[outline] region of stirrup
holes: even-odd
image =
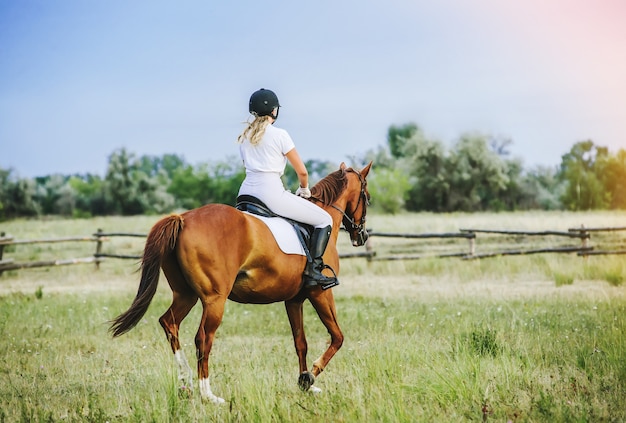
[[[304,287],[307,288],[312,288],[318,286],[320,286],[322,290],[326,290],[338,285],[339,283],[337,276],[333,268],[327,264],[323,264],[319,270],[319,274],[329,280],[326,281],[320,280],[315,279],[309,275],[303,275]],[[333,273],[333,277],[329,277],[321,273],[324,269],[329,269]]]

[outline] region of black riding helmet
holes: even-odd
[[[270,116],[274,108],[279,108],[280,106],[278,98],[274,92],[267,89],[262,88],[252,94],[249,101],[249,112],[256,116]],[[278,117],[278,111],[277,109],[276,118]]]

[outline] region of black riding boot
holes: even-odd
[[[325,250],[329,240],[331,232],[331,225],[323,228],[315,228],[311,236],[310,245],[310,252],[313,259],[312,262],[308,262],[304,271],[303,278],[305,287],[313,287],[320,285],[323,290],[328,289],[340,284],[335,275],[330,277],[321,273],[324,269],[328,268],[334,273],[333,269],[323,263],[322,256]]]

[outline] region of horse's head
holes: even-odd
[[[360,246],[364,245],[369,236],[365,228],[367,208],[369,204],[370,196],[367,187],[367,182],[366,178],[371,168],[372,162],[359,172],[352,168],[347,168],[344,162],[340,165],[340,171],[346,174],[347,184],[344,191],[347,202],[344,210],[340,210],[343,212],[343,224],[350,236],[353,246]]]
[[[372,165],[371,161],[363,170],[359,171],[348,167],[342,162],[340,169],[328,175],[311,188],[312,200],[321,203],[326,207],[332,208],[342,213],[342,221],[344,226],[349,233],[353,246],[363,246],[368,238],[365,226],[367,207],[369,203],[369,195],[366,178]]]

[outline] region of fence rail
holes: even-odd
[[[611,255],[626,254],[626,239],[615,240],[600,249],[590,244],[592,232],[598,235],[604,232],[610,233],[626,231],[626,227],[588,228],[582,226],[578,228],[571,228],[566,231],[547,230],[541,231],[529,231],[482,229],[460,229],[458,233],[425,233],[419,234],[403,233],[369,232],[371,237],[378,237],[416,239],[445,239],[464,238],[468,240],[467,249],[453,252],[425,252],[420,254],[414,252],[402,254],[391,251],[386,254],[382,254],[377,250],[374,254],[372,246],[371,251],[362,255],[372,261],[397,260],[410,260],[431,257],[443,258],[450,257],[458,257],[465,260],[469,260],[514,255],[525,255],[551,253],[574,253],[583,257],[594,255]],[[528,243],[519,241],[522,238],[544,239],[553,238],[580,239],[580,245],[538,245],[528,246]],[[485,239],[479,235],[495,236],[499,238],[497,242],[498,248],[480,252],[477,251],[477,243],[479,239]],[[513,237],[517,248],[502,248],[503,237]]]
[[[476,233],[494,234],[511,235],[538,236],[560,236],[572,238],[589,238],[590,236],[587,231],[581,232],[581,230],[577,230],[578,232],[577,234],[575,230],[571,229],[567,232],[559,231],[521,231],[501,230],[479,229],[460,229],[461,233],[473,234],[475,238]]]
[[[582,227],[568,229],[568,231],[522,231],[483,229],[462,229],[455,233],[396,233],[369,231],[370,237],[363,252],[340,254],[340,258],[365,258],[369,261],[413,260],[428,257],[448,258],[455,257],[467,260],[513,255],[522,255],[552,253],[574,253],[583,257],[599,255],[619,255],[626,254],[626,237],[611,241],[600,249],[590,245],[592,233],[599,237],[603,232],[612,233],[626,231],[625,227],[589,228]],[[0,233],[0,276],[5,271],[41,267],[61,266],[75,264],[94,263],[97,269],[105,258],[140,260],[142,254],[125,254],[103,251],[104,243],[118,237],[146,238],[146,234],[116,232],[104,232],[100,229],[90,236],[38,239],[40,240],[17,240],[3,232]],[[95,242],[95,252],[90,257],[74,258],[65,258],[16,262],[13,258],[3,258],[7,246],[15,246],[31,244],[60,243],[69,243],[71,242]],[[519,248],[519,239],[527,237],[535,238],[563,238],[580,240],[580,245],[532,246],[522,242],[526,248]],[[374,251],[374,238],[392,238],[398,240],[442,240],[439,245],[431,244],[419,245],[428,252],[419,252],[419,247],[415,245],[401,246],[401,242],[393,243],[387,252],[383,245],[376,248],[380,251]],[[477,241],[480,235],[499,237],[496,244],[500,249],[477,252]],[[502,248],[502,237],[514,237],[517,248]],[[459,245],[440,244],[462,238],[468,242],[466,248],[459,251]]]

